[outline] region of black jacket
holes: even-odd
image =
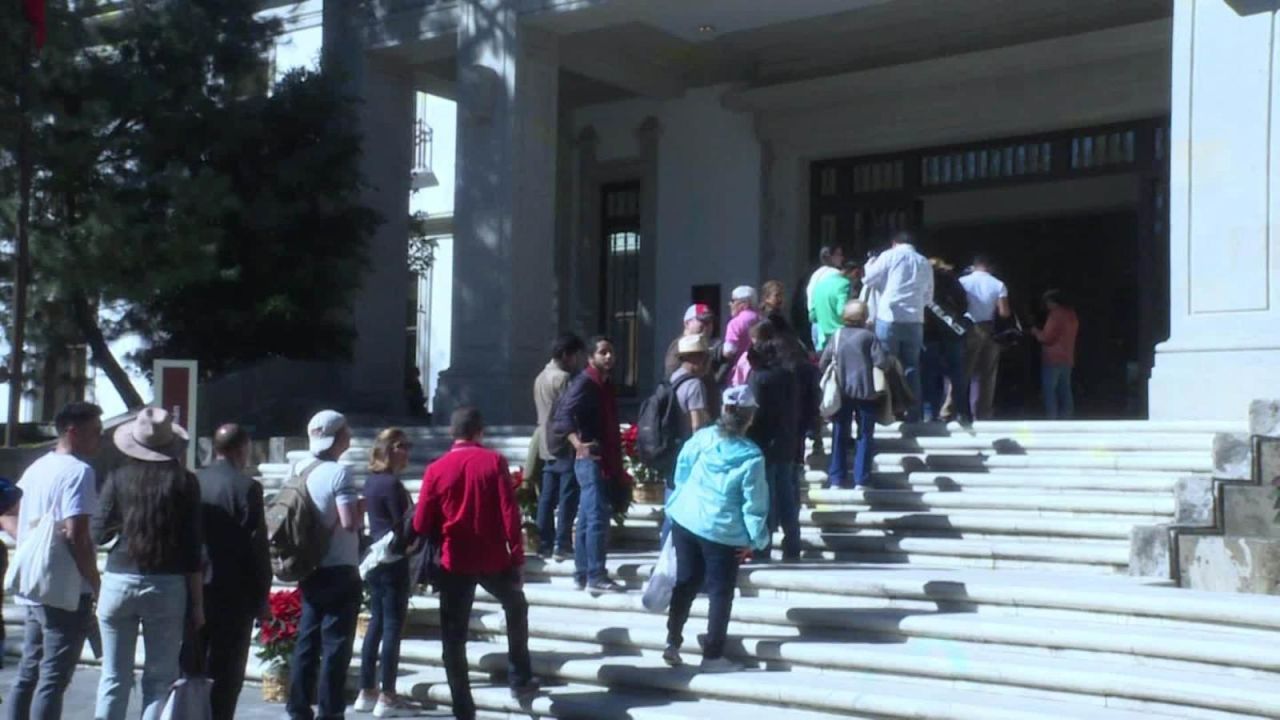
[[[759,446],[768,465],[783,463],[794,464],[800,442],[799,437],[799,397],[796,374],[793,368],[785,367],[779,363],[753,369],[750,384],[758,406],[747,436]]]
[[[213,576],[205,592],[218,603],[229,603],[242,612],[255,614],[263,607],[271,587],[272,578],[268,553],[262,485],[236,470],[229,462],[220,459],[197,473],[200,488],[206,543]]]
[[[566,435],[576,432],[583,443],[597,442],[601,433],[601,412],[602,394],[599,385],[584,372],[580,372],[571,379],[563,395],[558,399],[554,408],[551,424],[553,429],[557,434]],[[567,449],[572,453],[572,446]]]
[[[956,322],[964,327],[972,324],[965,316],[968,301],[967,294],[955,273],[935,268],[933,273],[934,277],[934,294],[933,303]],[[940,341],[958,339],[963,336],[958,335],[929,307],[925,311],[924,336],[927,341]]]

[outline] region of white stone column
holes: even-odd
[[[1176,0],[1174,18],[1172,115],[1170,340],[1158,346],[1150,388],[1150,414],[1153,419],[1244,419],[1252,399],[1273,394],[1280,381],[1280,208],[1280,123],[1274,107],[1280,85],[1275,3],[1252,0]]]
[[[451,409],[465,403],[478,406],[490,424],[532,421],[533,415],[531,388],[555,329],[555,220],[558,102],[558,58],[555,37],[520,24],[514,0],[462,0],[462,19],[458,33],[458,126],[456,176],[452,367],[442,376],[435,407],[438,421],[445,422]]]
[[[410,275],[407,266],[410,177],[412,165],[415,91],[409,66],[366,53],[358,0],[326,0],[324,4],[324,69],[335,73],[356,101],[361,137],[361,175],[366,187],[362,200],[383,219],[367,246],[367,264],[362,273],[351,277],[360,287],[353,310],[354,342],[351,361],[350,399],[344,411],[397,415],[406,414],[406,350]]]

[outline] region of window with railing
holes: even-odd
[[[608,185],[602,188],[602,233],[603,237],[601,298],[603,331],[614,340],[616,362],[613,378],[622,396],[634,396],[637,391],[639,374],[639,353],[638,349],[641,231],[640,205],[641,201],[640,183],[630,182]]]
[[[417,99],[417,110],[414,123],[413,136],[413,152],[412,185],[414,189],[418,189],[437,186],[439,182],[433,170],[433,149],[434,131],[426,120],[428,97],[425,93],[419,93]]]

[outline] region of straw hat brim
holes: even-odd
[[[161,447],[156,447],[145,445],[138,441],[133,434],[134,421],[130,421],[116,428],[113,434],[114,445],[125,455],[135,459],[151,462],[164,462],[181,458],[189,437],[187,430],[176,424],[171,425],[174,437],[169,443]]]

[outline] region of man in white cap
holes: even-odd
[[[305,478],[306,488],[316,508],[320,522],[332,530],[328,548],[317,569],[299,583],[303,599],[303,611],[291,666],[290,689],[287,711],[292,720],[312,720],[316,718],[342,718],[346,709],[345,686],[351,659],[356,626],[361,599],[361,582],[358,574],[359,544],[362,517],[359,494],[351,475],[338,459],[350,447],[351,435],[345,417],[334,410],[324,410],[313,416],[307,426],[310,458],[302,460],[294,470],[296,476]],[[312,702],[317,701],[319,713],[313,713]],[[317,672],[319,676],[318,693],[316,686]]]
[[[708,391],[706,376],[709,360],[709,348],[701,335],[691,335],[678,339],[678,349],[679,367],[670,375],[669,382],[679,411],[679,436],[681,445],[699,430],[711,423],[711,404],[708,400]],[[673,489],[674,461],[679,452],[678,446],[671,457],[671,467],[661,469],[666,486],[664,498],[668,498]],[[665,519],[660,533],[664,542],[670,529],[670,521]]]
[[[727,363],[731,364],[751,346],[750,329],[761,319],[756,309],[757,295],[755,288],[748,286],[738,286],[732,292],[729,305],[731,318],[726,327],[723,355]]]
[[[668,377],[679,368],[678,345],[682,338],[693,336],[701,337],[710,346],[712,333],[715,327],[715,315],[711,308],[705,303],[697,303],[689,305],[683,316],[683,326],[682,333],[672,341],[667,350],[664,360],[664,374]]]

